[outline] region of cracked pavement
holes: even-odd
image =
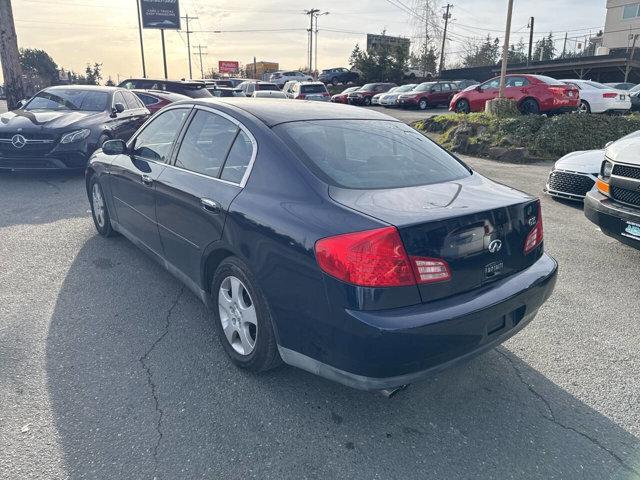
[[[233,367],[219,344],[204,306],[175,279],[123,238],[98,238],[91,222],[81,176],[0,175],[0,450],[0,478],[5,479],[300,479],[304,478],[591,479],[640,480],[640,327],[638,313],[640,253],[602,236],[577,207],[543,198],[546,247],[560,262],[559,282],[554,294],[533,323],[499,349],[412,387],[391,399],[353,390],[287,367],[256,377]],[[549,165],[518,166],[470,158],[469,163],[487,176],[535,194],[540,194]]]

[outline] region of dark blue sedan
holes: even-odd
[[[97,231],[107,237],[119,232],[152,256],[183,282],[209,306],[224,349],[238,366],[258,372],[286,363],[353,387],[371,390],[399,387],[500,344],[530,323],[555,286],[557,263],[543,252],[543,231],[539,200],[489,180],[410,127],[386,115],[349,106],[302,101],[237,99],[179,101],[157,113],[127,142],[112,140],[93,156],[86,172],[86,185]]]

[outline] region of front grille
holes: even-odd
[[[636,179],[640,179],[640,167],[635,167],[624,165],[616,164],[613,169],[612,174],[618,176],[632,178]]]
[[[552,171],[549,177],[549,190],[559,192],[580,196],[585,196],[587,192],[591,190],[595,182],[593,179],[588,176],[560,171]]]
[[[613,186],[611,186],[611,197],[616,200],[627,204],[636,206],[640,206],[640,191],[635,191]]]
[[[45,133],[32,133],[12,132],[0,131],[0,139],[4,139],[11,140],[14,135],[19,134],[23,136],[28,140],[48,140],[55,141],[56,136],[51,134]]]
[[[21,148],[16,148],[10,143],[6,143],[0,142],[0,157],[29,157],[49,154],[48,153],[55,147],[55,143],[47,143],[27,144]]]

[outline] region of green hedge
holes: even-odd
[[[442,134],[439,139],[444,146],[462,151],[460,145],[473,145],[475,151],[485,151],[491,147],[507,147],[524,148],[533,156],[545,159],[554,159],[574,151],[603,148],[607,142],[616,140],[623,136],[640,129],[640,115],[636,114],[623,116],[618,116],[583,114],[571,114],[547,117],[548,116],[533,115],[510,118],[499,118],[487,116],[483,112],[469,115],[448,114],[430,118],[416,124],[416,128],[423,131]],[[462,135],[466,136],[467,142],[459,142]]]

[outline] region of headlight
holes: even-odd
[[[605,160],[602,165],[600,174],[604,180],[608,180],[611,176],[613,168],[613,163],[607,160]]]
[[[66,144],[75,142],[83,140],[87,138],[92,132],[88,129],[79,130],[70,132],[63,135],[60,141],[61,144]]]

